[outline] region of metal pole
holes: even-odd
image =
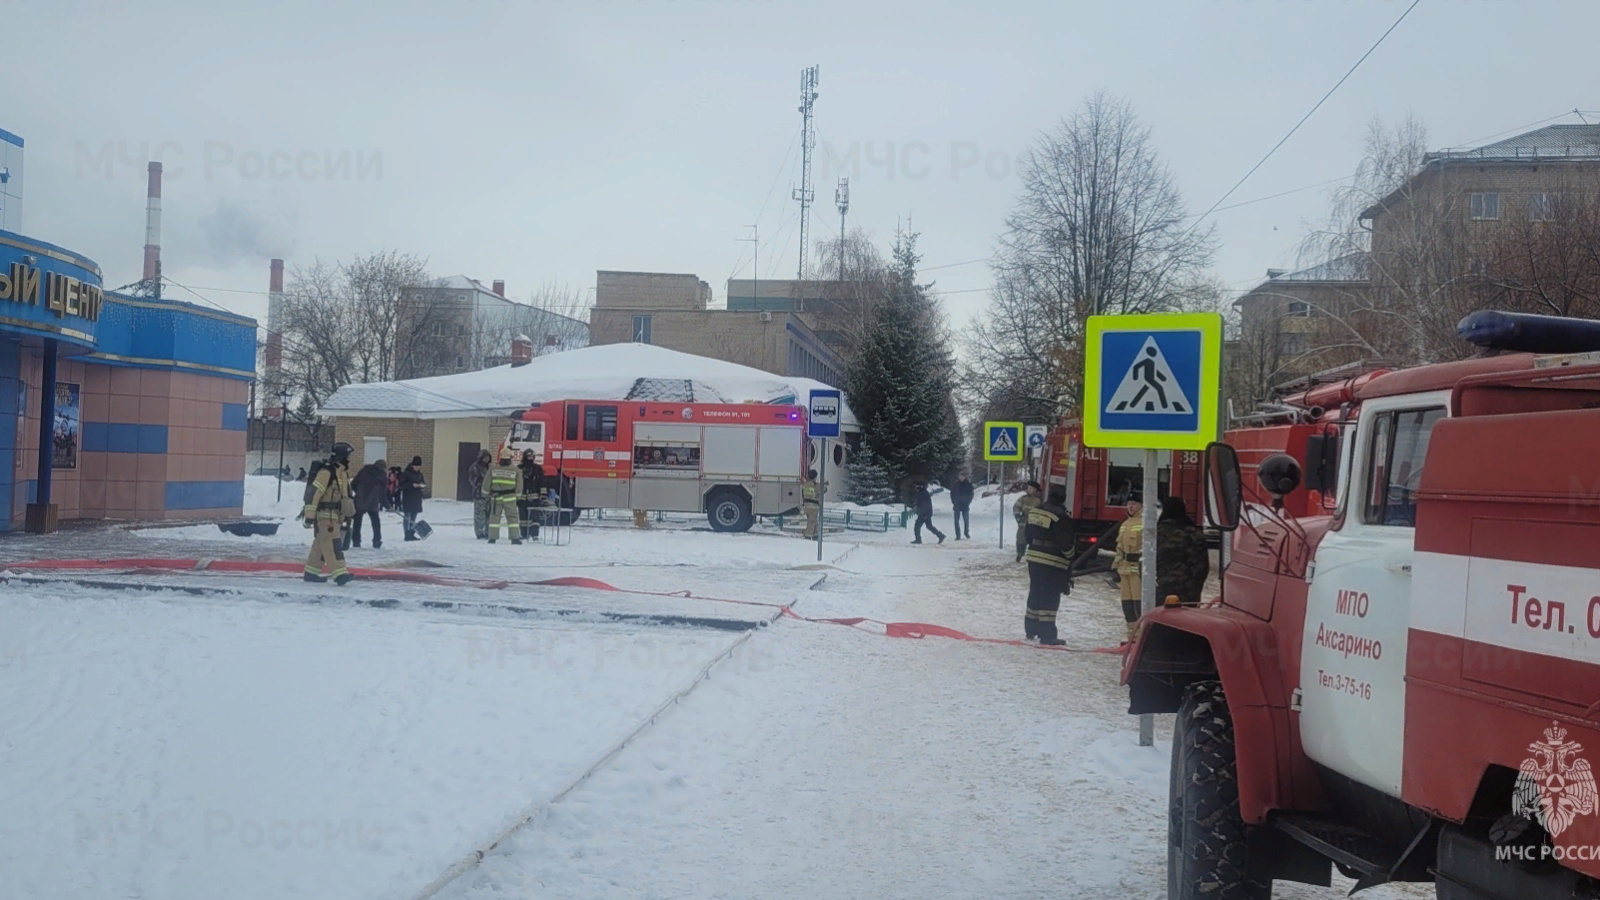
[[[280,412],[280,452],[278,474],[277,498],[281,503],[283,481],[284,455],[286,440],[287,410],[286,402]]]
[[[1142,586],[1141,597],[1142,616],[1146,616],[1156,607],[1157,575],[1157,541],[1156,537],[1158,489],[1158,451],[1146,449],[1144,459],[1142,497],[1142,522],[1143,526],[1140,569]],[[1153,715],[1147,713],[1140,716],[1139,725],[1139,746],[1153,746]]]
[[[821,441],[822,447],[822,457],[817,487],[819,504],[816,540],[817,544],[817,559],[820,563],[823,558],[823,515],[825,508],[826,470],[828,454],[828,442],[824,437]]]
[[[1000,488],[1000,512],[997,518],[999,525],[999,541],[998,545],[1000,549],[1004,549],[1004,536],[1005,532],[1004,513],[1004,501],[1006,490],[1005,465],[1002,461],[1000,468],[1000,475],[1001,479]]]

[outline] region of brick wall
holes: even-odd
[[[710,286],[692,274],[650,273],[599,271],[597,277],[595,307],[627,309],[705,309],[710,299]]]
[[[404,469],[414,456],[422,456],[424,477],[430,487],[425,496],[434,496],[436,486],[438,496],[445,497],[454,496],[454,459],[442,461],[448,484],[435,486],[434,424],[433,420],[367,418],[363,417],[340,417],[334,421],[334,440],[348,442],[355,449],[352,456],[353,466],[357,466],[366,459],[365,438],[369,436],[385,438],[387,442],[385,461],[389,465]]]

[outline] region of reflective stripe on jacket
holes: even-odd
[[[502,465],[498,464],[490,468],[485,483],[487,492],[491,495],[520,494],[523,486],[522,471],[518,468],[508,464]]]
[[[1027,549],[1024,555],[1027,561],[1066,570],[1070,568],[1074,546],[1073,521],[1064,509],[1051,503],[1043,503],[1028,509],[1026,525]]]

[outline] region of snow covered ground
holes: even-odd
[[[955,897],[1161,897],[1164,887],[1168,720],[1158,719],[1158,746],[1137,748],[1114,655],[938,639],[898,640],[867,631],[779,616],[778,603],[806,617],[853,616],[939,624],[989,639],[1019,636],[1024,581],[997,498],[973,510],[973,541],[908,546],[909,532],[831,534],[819,565],[814,544],[783,534],[718,535],[684,518],[640,532],[621,519],[579,526],[569,546],[488,546],[472,540],[466,504],[431,501],[425,514],[438,530],[427,542],[403,543],[390,516],[383,550],[351,550],[351,563],[510,584],[436,587],[365,579],[342,589],[268,574],[12,572],[0,593],[0,897],[265,898],[413,898],[530,812],[534,818],[438,892],[444,898]],[[229,538],[210,526],[98,530],[0,540],[0,562],[47,556],[302,559],[306,533],[292,522],[273,538]],[[1115,645],[1122,630],[1113,588],[1092,577],[1062,604],[1062,634],[1075,651]],[[559,576],[594,577],[635,594],[522,584]],[[1278,897],[1333,899],[1333,890],[1280,888]],[[272,515],[267,494],[251,485],[252,513]],[[1429,896],[1428,892],[1382,889],[1364,897]],[[937,524],[949,532],[943,495]]]

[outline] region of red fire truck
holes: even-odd
[[[564,488],[563,504],[581,508],[606,508],[705,513],[716,531],[747,531],[758,516],[787,514],[799,510],[807,444],[804,409],[794,405],[633,402],[610,400],[566,400],[540,403],[513,415],[514,423],[504,443],[519,459],[524,450],[532,450],[548,475]]]
[[[1040,483],[1065,485],[1067,489],[1067,508],[1074,521],[1080,544],[1098,543],[1126,518],[1126,505],[1131,495],[1142,487],[1144,450],[1090,448],[1083,446],[1081,422],[1070,420],[1047,432]],[[1197,452],[1162,453],[1158,480],[1161,495],[1182,497],[1192,515],[1200,516],[1202,456]]]
[[[1335,866],[1363,888],[1392,881],[1434,882],[1440,900],[1590,900],[1600,890],[1600,564],[1600,323],[1481,313],[1462,321],[1461,333],[1497,351],[1522,351],[1377,375],[1354,389],[1340,447],[1334,508],[1299,517],[1278,501],[1297,488],[1300,467],[1286,454],[1261,464],[1273,481],[1273,505],[1244,504],[1238,455],[1223,442],[1207,450],[1206,514],[1213,525],[1232,532],[1219,605],[1161,609],[1149,613],[1123,669],[1134,713],[1174,713],[1167,894],[1175,900],[1265,900],[1275,879],[1327,885]]]

